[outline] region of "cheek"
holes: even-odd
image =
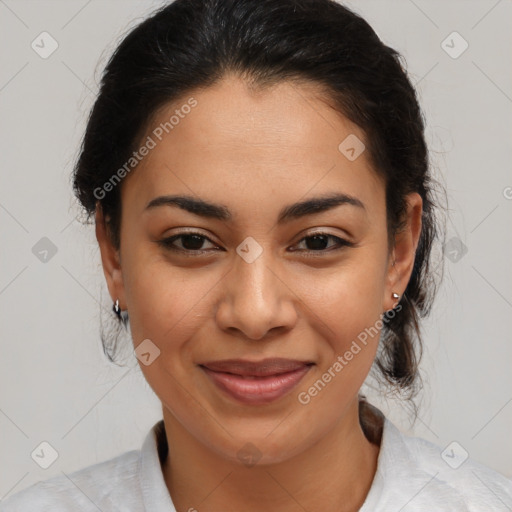
[[[341,350],[364,329],[373,325],[384,311],[382,299],[386,281],[386,255],[384,251],[374,247],[367,246],[358,248],[354,255],[332,272],[316,275],[310,279],[301,278],[300,285],[307,300],[307,306],[316,313],[318,324],[314,327],[321,327],[323,335],[332,343],[337,350]]]
[[[130,317],[130,326],[135,350],[145,340],[149,339],[160,351],[158,355],[149,365],[139,364],[146,380],[166,407],[172,411],[179,411],[179,417],[191,417],[198,412],[191,411],[190,394],[193,388],[190,384],[191,374],[190,369],[193,365],[193,347],[191,340],[196,339],[201,325],[208,322],[210,311],[208,290],[213,289],[219,278],[207,272],[180,269],[159,258],[147,259],[142,258],[132,266],[127,265],[126,273],[129,277],[125,284],[125,288]]]
[[[379,244],[369,244],[358,249],[357,254],[347,260],[346,264],[316,284],[315,294],[309,296],[309,305],[316,313],[313,317],[317,318],[313,329],[324,342],[319,349],[319,363],[308,380],[300,390],[305,393],[304,400],[312,399],[325,415],[334,419],[339,414],[339,410],[351,397],[355,396],[368,374],[375,358],[382,326],[382,301],[386,272],[386,247]],[[305,283],[311,288],[311,283]]]
[[[180,345],[180,341],[189,337],[208,313],[208,292],[214,288],[219,277],[206,269],[187,270],[174,267],[160,257],[156,258],[141,260],[127,269],[126,273],[129,277],[125,288],[127,301],[130,312],[130,324],[135,345],[145,338],[154,339],[157,344],[172,350],[177,349]]]

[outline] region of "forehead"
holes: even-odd
[[[340,146],[345,140],[354,141],[362,147],[365,137],[361,129],[344,117],[320,98],[320,90],[314,84],[285,82],[263,89],[250,89],[245,81],[233,76],[229,76],[211,87],[191,92],[178,101],[164,107],[155,115],[142,142],[149,136],[155,145],[142,160],[133,173],[127,176],[123,185],[122,199],[141,212],[149,200],[158,195],[181,192],[208,198],[249,206],[245,196],[255,198],[256,202],[264,196],[271,195],[276,203],[298,200],[310,191],[317,193],[338,191],[368,199],[373,195],[382,193],[383,184],[371,167],[364,150],[357,159],[350,159]]]

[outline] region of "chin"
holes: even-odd
[[[284,462],[295,457],[317,442],[322,436],[322,432],[313,433],[310,424],[307,435],[300,435],[300,430],[297,425],[290,425],[279,433],[274,422],[274,432],[268,428],[258,428],[258,434],[254,433],[254,426],[245,430],[239,429],[235,438],[226,434],[222,439],[210,437],[206,445],[216,453],[232,463],[249,468],[256,466],[268,466]]]

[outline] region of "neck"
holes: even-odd
[[[335,427],[316,444],[291,459],[274,464],[248,467],[227,460],[197,440],[164,407],[164,421],[169,453],[162,465],[165,481],[177,510],[199,510],[203,512],[215,512],[223,510],[244,510],[248,512],[277,509],[283,512],[289,512],[301,510],[329,512],[341,512],[357,511],[362,506],[371,486],[377,467],[381,431],[383,418],[375,415],[375,409],[365,404],[360,408],[356,399],[354,405]]]

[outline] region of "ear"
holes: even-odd
[[[396,306],[397,300],[391,296],[394,292],[402,296],[408,284],[413,269],[416,251],[419,241],[422,224],[422,197],[417,193],[411,193],[406,196],[407,207],[406,220],[406,224],[400,232],[396,233],[394,240],[394,247],[391,252],[388,265],[385,292],[383,303],[385,310],[389,310]]]
[[[99,200],[96,204],[95,219],[95,227],[96,236],[100,249],[103,269],[109,292],[113,302],[117,299],[119,300],[119,305],[122,310],[126,310],[126,307],[120,257],[119,251],[114,246],[108,234],[106,223]]]

